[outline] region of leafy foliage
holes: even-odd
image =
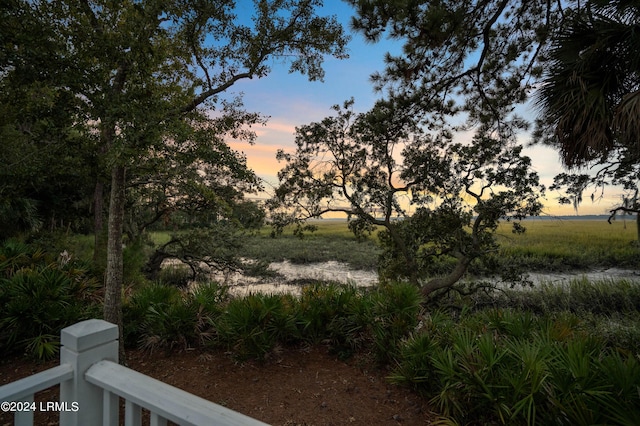
[[[156,280],[161,272],[161,266],[165,260],[176,260],[188,267],[190,280],[206,277],[210,270],[226,271],[241,270],[242,264],[238,257],[239,250],[243,244],[243,231],[230,223],[218,223],[202,228],[195,228],[185,231],[173,233],[168,241],[155,248],[143,269],[150,280]]]
[[[395,382],[411,384],[426,395],[445,417],[458,423],[475,422],[505,424],[556,424],[560,418],[568,424],[626,423],[637,414],[638,391],[629,387],[629,377],[637,378],[640,365],[634,357],[604,348],[598,339],[590,336],[582,330],[579,322],[565,323],[561,317],[537,317],[509,310],[488,310],[462,316],[458,325],[446,324],[447,318],[437,314],[425,318],[425,330],[415,335],[402,346],[397,367],[392,377]],[[558,328],[567,328],[570,332],[557,333]],[[623,377],[622,370],[629,376]]]
[[[265,360],[284,348],[299,344],[325,344],[341,358],[347,358],[359,351],[374,350],[379,361],[385,363],[393,359],[397,346],[415,328],[420,297],[415,287],[407,284],[387,287],[371,292],[360,290],[354,287],[329,283],[310,284],[303,289],[301,296],[269,294],[252,294],[239,298],[228,298],[227,288],[214,283],[197,285],[193,291],[157,283],[137,288],[126,301],[124,310],[125,340],[128,345],[137,345],[148,350],[172,350],[198,346],[222,347],[240,360],[253,359]]]
[[[80,175],[63,182],[83,182],[81,196],[88,185],[94,191],[96,232],[100,233],[105,186],[110,190],[106,269],[105,318],[120,324],[123,252],[122,235],[126,232],[132,242],[151,224],[162,219],[173,220],[175,211],[198,216],[231,217],[232,204],[242,201],[242,194],[259,188],[255,174],[247,168],[245,157],[228,146],[224,139],[229,137],[252,142],[256,136],[248,127],[265,121],[261,114],[246,112],[239,97],[226,92],[242,80],[265,77],[270,71],[273,57],[287,58],[291,71],[306,74],[310,80],[323,80],[322,63],[326,54],[343,59],[347,39],[335,17],[316,16],[319,0],[254,1],[248,15],[243,4],[225,0],[189,3],[179,1],[157,2],[126,1],[117,3],[99,0],[78,3],[15,0],[0,9],[3,24],[0,97],[15,109],[1,124],[2,135],[21,135],[11,147],[11,154],[41,142],[39,136],[51,132],[54,149],[52,158]],[[17,163],[10,157],[9,177],[18,177],[32,165],[27,156]],[[46,114],[25,114],[31,108],[43,108]],[[42,128],[30,133],[33,116]],[[40,44],[34,34],[44,35],[46,47]],[[89,168],[72,167],[75,161]],[[49,196],[56,193],[42,188]],[[11,192],[2,186],[0,193]]]
[[[569,197],[577,205],[587,184],[600,188],[611,184],[624,186],[626,191],[621,204],[611,213],[638,213],[637,169],[638,111],[638,38],[635,30],[638,14],[637,2],[612,2],[595,0],[586,2],[504,1],[414,1],[350,0],[357,10],[352,25],[373,42],[385,36],[401,42],[404,46],[399,54],[386,54],[386,69],[372,78],[377,89],[386,89],[389,100],[403,105],[430,131],[439,135],[449,131],[472,130],[476,132],[476,143],[496,135],[507,140],[516,133],[528,129],[529,123],[517,114],[517,105],[525,103],[536,89],[541,110],[535,140],[544,139],[560,149],[567,165],[588,165],[591,161],[601,167],[595,176],[563,176],[554,188],[566,183],[570,185]]]
[[[354,287],[327,283],[318,283],[305,286],[299,298],[288,295],[270,295],[252,294],[240,299],[233,299],[225,306],[224,310],[213,322],[216,336],[212,343],[230,349],[237,358],[266,359],[274,352],[288,345],[303,343],[328,345],[331,351],[341,358],[348,358],[358,351],[374,349],[380,362],[387,362],[392,358],[398,343],[408,335],[415,326],[420,297],[415,287],[407,284],[380,289],[370,293],[359,290]]]
[[[591,201],[601,199],[607,186],[618,186],[624,190],[619,204],[610,210],[610,221],[618,214],[638,214],[640,210],[638,199],[638,169],[640,161],[638,154],[638,139],[640,135],[639,111],[638,107],[640,100],[638,78],[640,70],[637,53],[640,48],[640,39],[635,28],[640,14],[640,6],[635,2],[608,2],[595,0],[589,2],[586,8],[571,10],[566,16],[565,22],[552,43],[542,85],[536,96],[541,112],[535,135],[536,139],[557,148],[566,166],[573,169],[572,173],[562,173],[556,177],[554,186],[564,192],[560,199],[562,203],[572,202],[576,210],[590,190]],[[638,223],[638,241],[640,241],[640,223]]]
[[[570,167],[596,162],[602,164],[609,162],[610,156],[621,156],[617,163],[621,170],[637,163],[637,141],[640,136],[638,122],[638,84],[637,80],[640,64],[636,53],[640,47],[640,39],[635,30],[635,25],[640,15],[640,9],[635,2],[606,2],[597,0],[589,2],[589,7],[569,11],[565,17],[565,22],[553,41],[549,55],[548,65],[540,91],[536,95],[541,108],[540,132],[547,142],[557,146],[566,165]]]
[[[160,283],[155,283],[138,288],[126,302],[124,306],[124,334],[126,343],[130,345],[136,345],[149,351],[161,349],[168,351],[202,345],[212,338],[211,322],[221,313],[222,307],[228,297],[226,288],[213,283],[201,283],[193,292],[185,292],[177,287]]]
[[[422,286],[425,294],[453,284],[463,275],[471,261],[495,249],[493,235],[500,219],[517,220],[539,213],[541,206],[537,198],[544,189],[539,185],[537,174],[529,170],[530,159],[521,155],[522,149],[502,134],[491,136],[478,133],[470,143],[453,142],[453,134],[445,130],[432,134],[426,133],[400,102],[381,101],[367,114],[355,114],[352,110],[352,101],[335,108],[339,115],[297,129],[295,154],[280,152],[278,158],[287,163],[279,173],[280,183],[271,205],[274,210],[285,209],[295,221],[333,212],[342,212],[358,221],[355,230],[363,230],[375,225],[386,229],[380,235],[387,252],[385,256],[391,278],[406,277],[415,284],[428,273],[426,266],[431,258],[449,257],[454,260],[454,267],[445,273],[445,277],[431,280]]]
[[[304,288],[297,309],[297,321],[301,336],[303,340],[312,343],[325,342],[340,356],[346,358],[365,345],[370,314],[370,300],[359,292],[355,287],[333,284],[316,283]]]
[[[216,334],[215,342],[224,345],[233,351],[234,355],[240,359],[254,358],[263,359],[279,344],[285,343],[297,334],[296,330],[295,317],[290,313],[294,302],[290,297],[277,295],[265,295],[253,294],[240,299],[234,299],[229,302],[224,312],[214,323]]]
[[[379,362],[386,363],[396,358],[401,344],[417,326],[421,297],[415,286],[407,284],[399,284],[395,285],[383,285],[370,294],[372,301],[369,326],[373,335],[376,356]]]
[[[544,54],[548,41],[562,24],[564,9],[577,5],[572,2],[524,1],[520,0],[430,1],[395,0],[349,0],[356,9],[353,26],[373,42],[387,36],[402,43],[401,54],[386,54],[386,70],[373,76],[375,87],[387,90],[391,98],[404,100],[411,105],[416,115],[427,115],[428,122],[433,126],[455,127],[466,120],[483,125],[503,135],[526,126],[513,107],[525,102],[532,87],[541,76]]]
[[[7,242],[0,249],[0,345],[2,352],[7,353],[23,350],[35,358],[44,360],[54,357],[58,352],[61,329],[81,320],[93,317],[98,307],[99,298],[97,281],[91,277],[81,263],[67,259],[54,260],[49,254],[32,250],[29,246],[13,242]]]
[[[42,229],[70,228],[77,231],[87,231],[86,218],[93,188],[91,176],[95,174],[96,161],[91,141],[82,134],[82,120],[78,113],[79,98],[74,96],[72,88],[73,73],[64,74],[70,69],[67,59],[61,53],[63,42],[53,27],[43,24],[41,14],[35,8],[25,7],[29,2],[11,0],[0,5],[0,138],[3,142],[3,153],[0,162],[0,240],[17,232],[30,232]]]

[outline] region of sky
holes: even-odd
[[[331,107],[353,97],[355,101],[354,109],[358,112],[366,112],[382,94],[375,92],[369,78],[371,74],[384,69],[384,54],[388,51],[400,51],[400,44],[387,40],[382,40],[376,44],[366,42],[361,34],[351,33],[351,40],[348,46],[349,59],[340,60],[329,57],[324,62],[325,77],[323,82],[310,82],[305,75],[288,73],[288,64],[274,62],[271,73],[265,78],[244,81],[233,89],[237,92],[242,92],[245,107],[248,111],[259,112],[270,117],[266,126],[254,128],[258,137],[254,145],[229,140],[230,147],[247,155],[248,165],[264,182],[267,191],[278,183],[277,172],[285,165],[276,161],[277,149],[294,152],[295,127],[317,121],[334,114]],[[548,147],[537,146],[526,148],[525,154],[531,157],[534,169],[547,187],[553,182],[553,177],[563,171],[557,151]],[[605,192],[606,197],[590,202],[588,193],[577,211],[579,215],[607,214],[620,197],[620,191],[610,187]],[[560,205],[557,200],[559,193],[547,191],[543,215],[556,216],[577,214],[572,206]],[[343,2],[331,0],[329,9],[325,6],[324,13],[336,15],[348,31],[349,18],[352,14],[352,8]],[[522,114],[533,118],[535,112],[531,108],[523,107]],[[522,135],[521,139],[524,144],[529,140],[528,135]]]

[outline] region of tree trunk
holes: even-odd
[[[466,256],[461,257],[458,262],[458,263],[452,272],[446,276],[433,279],[425,284],[421,289],[422,295],[426,298],[433,292],[439,289],[450,287],[460,280],[466,272],[473,258]]]
[[[400,250],[405,260],[406,269],[408,273],[409,282],[414,285],[419,286],[418,267],[415,258],[411,250],[407,246],[406,242],[393,224],[387,221],[383,224],[389,232],[394,242]]]
[[[93,259],[94,265],[104,265],[105,240],[104,229],[104,184],[99,181],[95,184],[93,201],[94,215],[94,254]]]
[[[98,234],[102,232],[103,226],[103,210],[104,206],[103,193],[103,186],[102,182],[96,182],[94,190],[93,209],[94,207],[94,230],[96,234],[96,243],[98,239]]]
[[[167,259],[171,257],[161,249],[156,250],[151,257],[144,266],[144,270],[145,276],[148,280],[153,281],[157,280],[161,269],[162,264],[166,258]]]
[[[112,170],[111,183],[111,190],[108,221],[107,250],[107,264],[105,278],[104,320],[118,325],[120,337],[120,361],[125,362],[124,354],[123,329],[121,299],[123,280],[123,232],[125,197],[125,178],[126,172],[125,167],[116,165]]]

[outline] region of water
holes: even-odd
[[[372,287],[378,282],[378,277],[375,271],[358,270],[350,268],[348,264],[334,261],[305,264],[294,264],[288,261],[270,263],[269,269],[278,273],[281,277],[269,278],[246,277],[238,273],[225,275],[222,280],[220,276],[213,277],[229,285],[231,294],[240,296],[252,293],[270,293],[279,294],[283,293],[300,294],[301,284],[313,281],[330,281],[354,285],[360,287]]]
[[[251,277],[245,276],[240,273],[213,273],[211,279],[228,285],[232,295],[243,296],[252,293],[290,294],[299,295],[303,284],[315,281],[330,281],[354,285],[358,287],[370,287],[376,285],[378,281],[377,273],[372,270],[358,270],[350,268],[348,264],[334,261],[305,264],[294,264],[288,261],[270,263],[269,269],[280,275],[276,277]],[[640,271],[616,268],[603,269],[586,271],[574,271],[565,273],[545,272],[531,272],[526,274],[534,284],[547,283],[561,285],[569,283],[571,280],[584,278],[590,281],[613,280],[619,280],[624,279],[640,283]]]

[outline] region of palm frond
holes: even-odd
[[[629,1],[612,6],[607,2],[595,1],[590,13],[574,13],[567,25],[558,35],[549,53],[549,67],[536,99],[537,105],[543,116],[543,120],[551,130],[564,162],[569,167],[582,165],[592,160],[605,158],[619,145],[638,147],[640,139],[640,99],[637,94],[640,87],[638,78],[640,69],[640,33],[637,29],[637,18],[640,14],[640,3]]]

